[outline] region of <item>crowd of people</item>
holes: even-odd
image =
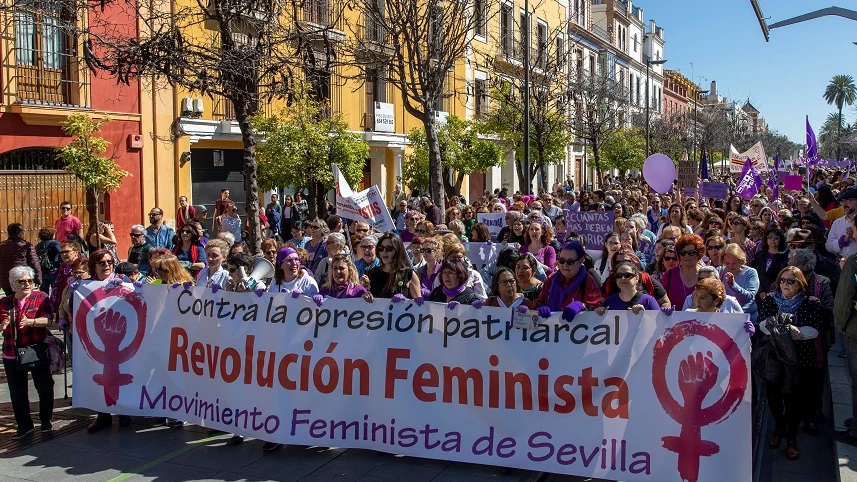
[[[192,206],[182,196],[174,223],[165,223],[163,209],[150,209],[148,226],[129,225],[130,250],[117,254],[117,234],[109,220],[92,225],[86,234],[66,201],[54,226],[41,229],[37,246],[23,239],[21,224],[9,225],[7,240],[0,243],[0,285],[8,294],[0,302],[4,338],[3,359],[7,374],[15,371],[15,346],[40,340],[53,325],[70,332],[70,292],[80,279],[127,281],[138,285],[194,282],[197,286],[234,291],[265,290],[309,297],[320,306],[329,298],[385,299],[442,302],[453,308],[462,305],[529,309],[546,318],[559,311],[564,322],[572,323],[581,311],[631,310],[696,311],[746,314],[745,329],[753,342],[753,365],[764,385],[776,428],[767,443],[777,448],[785,438],[787,458],[798,459],[797,431],[800,426],[812,436],[825,421],[820,409],[826,356],[838,333],[844,333],[853,389],[857,391],[857,224],[857,188],[854,177],[839,169],[817,168],[800,191],[780,191],[778,198],[765,186],[749,200],[733,194],[726,199],[686,198],[678,188],[663,194],[654,193],[641,178],[605,178],[599,191],[577,192],[569,182],[529,195],[497,189],[467,203],[462,196],[451,196],[441,207],[418,191],[407,195],[398,185],[391,195],[391,214],[397,230],[381,233],[365,222],[345,220],[331,211],[311,220],[300,192],[282,200],[274,193],[259,219],[267,234],[256,254],[244,242],[247,225],[225,188],[210,217],[205,206]],[[599,246],[588,245],[584,236],[568,229],[565,212],[613,211],[615,226]],[[8,376],[18,427],[15,438],[26,437],[34,428],[29,418],[26,377]],[[481,268],[468,259],[468,244],[497,243],[496,262]],[[271,279],[249,280],[255,255],[271,262],[275,269]],[[504,227],[496,234],[477,219],[479,213],[504,213]],[[52,398],[52,382],[33,373],[40,399]],[[784,335],[793,343],[792,359],[771,347]],[[50,430],[51,401],[41,401],[41,430]],[[100,414],[88,428],[92,433],[113,423],[109,414]],[[837,432],[837,438],[857,445],[857,423],[852,432]],[[281,446],[267,442],[265,451]],[[735,177],[722,177],[734,187]]]

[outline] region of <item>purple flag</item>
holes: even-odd
[[[708,163],[706,153],[703,149],[701,160],[701,168],[700,166],[701,174],[701,180],[709,180]]]
[[[774,199],[779,199],[779,170],[780,164],[778,154],[774,159],[774,164],[773,169],[769,170],[768,186],[772,191]]]
[[[744,165],[738,184],[735,189],[735,194],[746,199],[751,199],[756,194],[763,183],[763,181],[753,166],[750,158],[748,157]]]
[[[807,148],[806,155],[807,159],[812,159],[817,157],[818,153],[818,149],[817,144],[816,137],[814,133],[808,120],[808,114],[806,117],[806,142]]]

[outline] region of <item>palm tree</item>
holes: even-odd
[[[824,99],[830,104],[835,104],[838,110],[839,116],[839,132],[841,135],[842,123],[842,111],[843,107],[854,103],[857,98],[857,87],[851,75],[835,75],[827,86],[823,95]],[[837,159],[839,159],[840,148],[837,145]]]

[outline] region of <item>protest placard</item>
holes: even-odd
[[[689,159],[681,159],[678,164],[678,187],[684,189],[691,188],[696,189],[698,178],[698,164],[696,161]]]
[[[334,175],[335,185],[337,214],[344,218],[368,223],[376,232],[387,232],[395,229],[395,225],[378,186],[374,185],[368,189],[360,192],[354,193],[336,165],[332,163],[332,168]]]
[[[516,329],[511,308],[459,306],[451,309],[444,303],[374,300],[327,298],[320,307],[308,297],[279,293],[215,293],[202,287],[132,286],[85,281],[74,290],[74,407],[125,415],[174,418],[209,428],[279,443],[374,450],[396,454],[614,480],[676,482],[687,479],[700,482],[743,481],[752,479],[750,345],[741,314],[645,311],[634,315],[630,310],[580,313],[571,324],[561,320],[559,312]]]
[[[488,228],[490,234],[495,235],[500,232],[501,229],[506,226],[505,219],[506,213],[477,213],[477,222],[485,224]]]
[[[786,175],[783,179],[783,185],[785,190],[800,191],[803,187],[803,176],[799,175]]]
[[[700,198],[705,198],[725,200],[728,196],[729,190],[729,186],[727,183],[711,182],[704,182],[699,184],[700,194]]]
[[[563,210],[568,231],[573,231],[584,237],[588,249],[601,249],[604,243],[604,239],[606,235],[614,230],[614,222],[615,220],[613,211],[588,211],[574,212],[567,210]]]

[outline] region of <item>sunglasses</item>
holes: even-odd
[[[500,280],[498,281],[498,285],[514,285],[516,281],[515,280],[513,277],[512,279]]]
[[[556,261],[559,265],[573,265],[579,261],[579,258],[569,258],[567,259],[562,257],[558,257],[557,256]]]
[[[60,209],[63,211],[69,211],[73,208],[69,207],[61,207]]]
[[[135,238],[144,236],[144,234],[132,233],[130,233],[129,236]]]
[[[636,275],[633,273],[616,273],[616,278],[625,280],[634,278]]]
[[[96,265],[104,267],[111,266],[113,265],[113,261],[111,260],[102,260],[95,263]]]
[[[797,280],[794,278],[780,278],[779,282],[780,284],[784,284],[793,285],[797,283]]]
[[[396,249],[392,246],[381,246],[377,248],[378,251],[382,253],[389,252],[394,252],[395,250]]]
[[[711,245],[706,247],[709,250],[719,250],[723,249],[724,246],[722,245]]]
[[[789,249],[801,249],[803,246],[800,244],[791,243],[790,245],[789,243]]]
[[[682,256],[688,256],[693,257],[698,255],[698,252],[695,250],[688,250],[686,251],[681,251],[679,254]]]
[[[365,251],[370,251],[374,249],[375,249],[375,245],[361,245],[360,248]]]
[[[435,251],[435,248],[422,248],[418,251],[425,254],[426,253],[431,253]]]
[[[359,228],[355,230],[358,233],[368,233],[369,231],[369,229],[367,228]]]
[[[151,213],[147,214],[151,217],[155,217],[160,216],[163,214],[157,213]]]
[[[272,255],[276,254],[279,251],[275,250],[268,250],[270,251],[266,251],[265,254]]]
[[[417,229],[416,228],[415,233],[420,234],[427,234],[427,230],[423,229]]]
[[[666,257],[666,255],[663,259],[663,261],[668,262],[674,262],[678,260],[678,258],[674,256]]]
[[[20,279],[18,280],[17,281],[18,285],[22,286],[27,285],[32,285],[34,284],[34,280],[32,279]]]

